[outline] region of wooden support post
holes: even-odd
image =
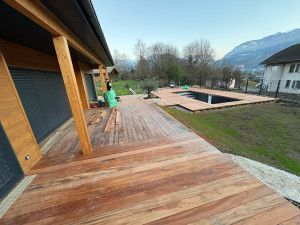
[[[105,100],[106,86],[106,85],[103,73],[103,66],[101,63],[99,66],[99,71],[101,82],[103,94],[104,99],[105,103],[105,106],[108,107],[107,101]]]
[[[91,144],[89,135],[86,123],[80,98],[76,80],[73,65],[72,63],[68,45],[66,38],[62,36],[57,37],[53,37],[53,41],[62,75],[64,82],[70,105],[78,134],[79,140],[82,148],[83,154],[91,154]]]
[[[107,66],[105,69],[105,73],[107,80],[109,78],[108,73]]]
[[[88,92],[86,82],[84,73],[82,70],[81,63],[78,61],[74,61],[73,64],[76,80],[78,86],[79,94],[80,96],[83,109],[88,109],[90,108]]]

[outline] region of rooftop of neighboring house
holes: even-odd
[[[115,74],[119,74],[118,70],[113,66],[114,67],[107,67],[107,70],[109,74],[113,72],[113,70]],[[95,69],[93,70],[94,74],[99,74],[99,69]],[[105,74],[105,69],[103,69],[103,73]]]
[[[274,64],[286,63],[289,62],[300,61],[300,43],[289,47],[273,55],[267,59],[260,63],[261,64],[267,64],[265,65]]]

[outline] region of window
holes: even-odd
[[[300,72],[300,64],[297,64],[295,72]]]
[[[300,87],[300,81],[293,81],[292,86],[292,88],[297,89],[299,89]]]
[[[294,72],[295,64],[291,64],[293,65],[290,65],[290,70],[289,71],[290,73]]]
[[[287,80],[285,86],[285,88],[289,88],[291,81],[292,80]]]
[[[295,86],[295,82],[297,81],[293,81],[292,86],[293,89]]]

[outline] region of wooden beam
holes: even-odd
[[[108,73],[107,66],[105,69],[105,73],[107,80],[109,78]]]
[[[53,37],[53,41],[57,56],[67,93],[73,116],[76,127],[78,134],[79,140],[82,148],[83,154],[91,154],[91,143],[86,123],[80,98],[74,71],[73,65],[72,63],[68,45],[66,38],[62,36],[57,37]]]
[[[77,50],[98,64],[105,64],[104,59],[101,59],[97,56],[72,32],[43,4],[39,1],[25,0],[4,0],[7,4],[14,8],[41,26],[55,36],[63,36],[67,39],[69,44]]]
[[[107,106],[107,101],[105,99],[106,88],[103,72],[103,66],[101,63],[99,66],[99,71],[101,82],[103,94],[104,99],[105,103],[106,108],[108,105]]]
[[[81,100],[81,102],[83,109],[88,109],[90,108],[89,99],[86,83],[84,72],[83,72],[81,64],[79,61],[74,61],[73,64],[75,75],[79,92]]]
[[[8,66],[10,66],[28,68],[43,70],[60,71],[59,64],[58,66],[57,58],[53,56],[19,45],[2,39],[0,39],[0,48],[4,55],[5,55],[5,59]]]

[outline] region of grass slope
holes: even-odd
[[[127,84],[130,85],[128,86],[135,90],[139,82],[140,81],[134,80],[124,80],[122,81],[112,82],[112,87],[114,90],[117,96],[126,95],[131,95],[133,94],[129,91],[130,90],[125,88],[126,83]],[[102,90],[101,82],[96,82],[96,86],[98,91],[97,92],[98,96],[102,96],[102,91],[99,91],[100,87]],[[141,91],[136,91],[137,94],[142,94],[145,92]]]
[[[221,110],[211,111],[196,113],[187,113],[171,108],[162,107],[163,109],[204,138],[220,150],[226,152],[246,157],[293,173],[300,176],[300,109],[299,105],[279,103],[269,103],[265,104],[252,105]]]

